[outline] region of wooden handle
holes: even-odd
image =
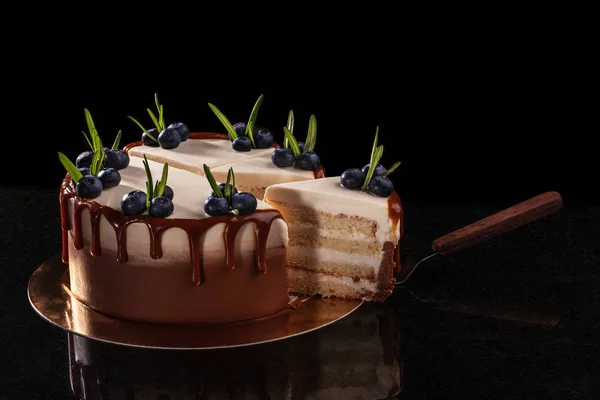
[[[492,215],[452,232],[433,241],[432,247],[435,252],[439,254],[444,255],[456,252],[460,250],[468,248],[516,228],[549,215],[559,210],[562,206],[562,199],[559,193],[555,192],[546,192]]]

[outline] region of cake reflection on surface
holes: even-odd
[[[98,341],[69,333],[69,359],[71,384],[74,394],[83,399],[157,399],[165,400],[194,399],[387,399],[401,392],[402,365],[399,348],[401,330],[396,312],[386,304],[366,303],[350,315],[324,328],[285,340],[244,347],[210,350],[173,351],[120,346]]]

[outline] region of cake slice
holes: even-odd
[[[377,196],[367,191],[347,189],[340,184],[340,176],[277,184],[267,187],[263,200],[282,214],[288,226],[289,238],[286,258],[291,293],[329,297],[383,301],[392,293],[395,281],[393,271],[399,271],[398,245],[401,236],[402,220],[402,209],[400,200],[395,191],[385,197]]]
[[[168,163],[171,168],[183,169],[199,175],[204,175],[203,164],[205,164],[212,169],[219,166],[232,164],[236,162],[263,155],[271,155],[273,148],[263,149],[253,149],[247,152],[233,151],[231,143],[226,135],[217,133],[203,132],[195,132],[190,134],[189,139],[181,143],[177,148],[169,149],[144,145],[140,142],[130,144],[126,148],[130,157],[138,157],[143,158],[145,154],[147,159],[161,163]]]

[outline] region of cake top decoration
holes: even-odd
[[[77,194],[84,198],[92,199],[98,197],[104,189],[115,187],[120,183],[121,177],[118,171],[128,166],[129,162],[129,156],[122,150],[118,149],[122,132],[119,131],[111,148],[104,147],[92,117],[88,109],[84,109],[84,113],[89,134],[84,131],[82,132],[87,143],[90,149],[79,154],[76,159],[75,164],[62,152],[57,153],[59,160],[66,169],[75,185]]]
[[[340,184],[347,189],[356,190],[360,190],[364,192],[368,192],[377,196],[384,197],[388,197],[394,192],[394,183],[387,177],[398,168],[401,163],[399,162],[394,163],[388,170],[380,163],[384,150],[384,146],[378,144],[379,130],[377,126],[370,159],[370,162],[361,169],[357,168],[351,168],[344,171],[340,177]]]
[[[168,174],[168,163],[164,163],[160,180],[154,182],[150,168],[145,154],[142,163],[143,163],[146,175],[146,191],[138,190],[131,191],[124,195],[120,203],[123,214],[129,216],[140,215],[147,211],[149,215],[161,218],[165,218],[171,215],[174,210],[174,202],[173,204],[174,192],[167,184]]]
[[[316,144],[317,128],[316,118],[314,114],[310,116],[309,120],[307,137],[305,142],[298,142],[293,133],[294,127],[294,115],[293,110],[289,110],[287,124],[283,129],[284,133],[284,139],[283,146],[274,150],[271,157],[273,164],[279,167],[289,167],[293,165],[298,168],[305,170],[309,170],[313,171],[320,165],[320,159],[314,150]]]
[[[167,126],[165,122],[163,105],[159,101],[156,92],[154,96],[156,110],[156,114],[149,108],[146,109],[154,125],[152,129],[147,129],[136,119],[129,115],[128,118],[141,128],[143,132],[141,139],[143,144],[152,147],[159,147],[166,149],[172,149],[177,148],[180,144],[188,139],[190,131],[186,124],[179,122],[172,123]]]
[[[274,142],[274,137],[270,129],[263,127],[257,127],[256,124],[258,113],[265,95],[261,94],[256,101],[247,122],[239,122],[232,124],[228,118],[220,111],[218,107],[211,103],[207,103],[209,107],[217,117],[226,129],[234,151],[245,152],[250,151],[257,148],[261,149],[265,149],[273,146]]]
[[[210,216],[220,216],[229,214],[236,215],[242,215],[251,213],[255,211],[257,207],[257,201],[254,195],[248,192],[239,192],[235,186],[235,175],[232,167],[229,169],[225,183],[217,184],[216,180],[209,167],[205,164],[203,166],[206,177],[212,189],[212,193],[205,199],[204,206],[204,211]]]

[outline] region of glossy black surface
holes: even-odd
[[[598,270],[600,234],[600,207],[565,207],[556,214],[448,258],[432,259],[422,265],[403,287],[399,287],[386,304],[378,306],[370,304],[336,324],[297,338],[235,350],[202,352],[172,352],[127,348],[70,336],[42,320],[27,303],[26,282],[39,264],[60,250],[59,214],[56,190],[2,189],[1,213],[2,235],[0,258],[3,363],[0,399],[74,399],[72,387],[90,399],[220,399],[381,399],[400,389],[397,399],[599,399],[600,392],[600,274]],[[407,203],[403,255],[421,254],[435,238],[497,211],[501,207],[413,206]],[[398,378],[400,386],[394,387],[394,377]]]

